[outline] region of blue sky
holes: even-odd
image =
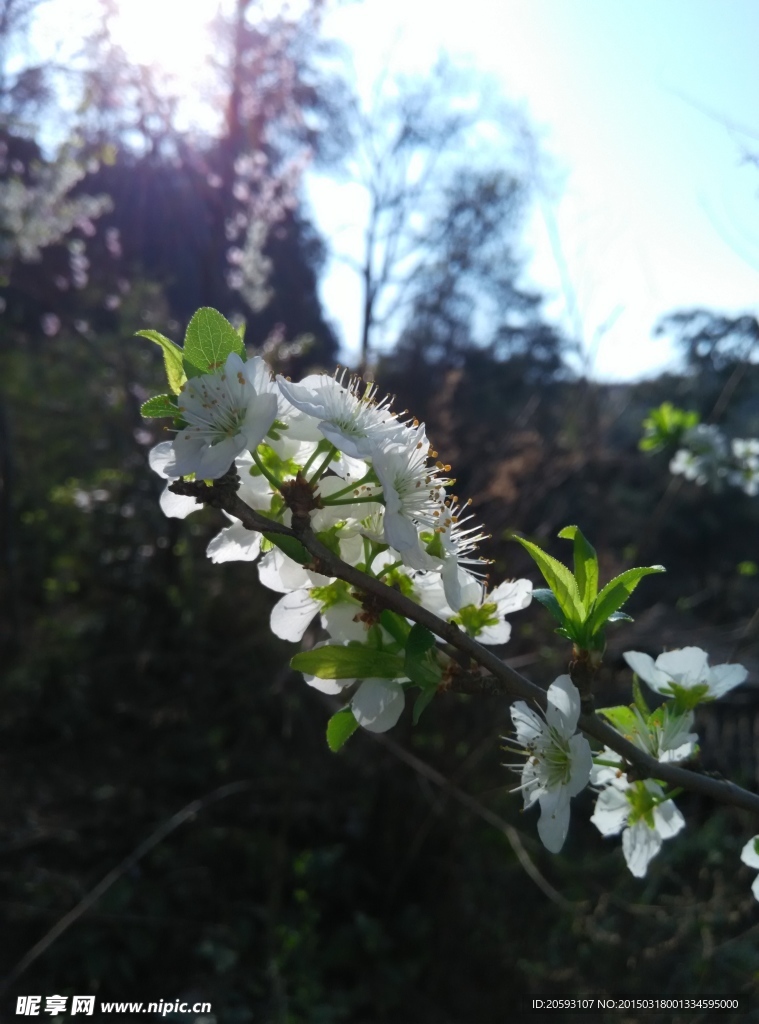
[[[546,313],[596,349],[592,373],[603,380],[649,375],[672,363],[674,352],[665,340],[650,337],[658,317],[674,309],[698,304],[727,312],[759,311],[759,171],[741,162],[743,150],[754,142],[759,152],[759,67],[755,48],[759,33],[759,2],[746,0],[467,0],[466,6],[446,0],[364,0],[336,11],[327,26],[351,45],[360,80],[368,86],[392,49],[394,66],[422,72],[432,64],[440,47],[466,58],[501,82],[506,98],[519,102],[533,123],[558,173],[543,208],[555,224],[579,309],[581,326],[569,317],[555,257],[540,209],[534,209],[523,239],[530,277],[547,295]],[[341,330],[348,354],[355,352],[358,324],[357,282],[336,262],[324,283],[324,298]],[[346,206],[333,188],[311,187],[316,220],[329,237],[345,222]],[[755,139],[726,128],[704,110],[756,132]]]
[[[524,235],[527,282],[546,294],[546,315],[593,350],[592,373],[600,379],[622,379],[652,374],[673,363],[674,351],[665,339],[651,339],[652,327],[664,313],[697,304],[725,312],[759,312],[759,170],[741,161],[746,147],[759,149],[759,60],[759,0],[465,0],[362,0],[339,5],[327,19],[326,30],[349,44],[361,86],[368,88],[391,54],[394,68],[425,73],[442,49],[493,75],[507,99],[518,104],[533,124],[553,170],[549,191],[531,213]],[[177,18],[178,0],[121,0],[123,43],[136,60],[159,59],[192,85],[208,44],[203,23],[218,5],[214,0],[181,0],[182,17]],[[316,221],[326,237],[358,255],[363,205],[356,189],[312,178],[308,191]],[[334,259],[322,285],[323,298],[343,340],[345,361],[355,360],[358,346],[360,283],[345,265]],[[69,24],[74,8],[85,14],[96,9],[93,0],[52,0],[41,20],[41,32],[60,43],[62,18]],[[571,318],[546,223],[555,227],[580,316]],[[727,128],[708,112],[754,132],[754,137]],[[65,32],[69,50],[82,35]]]

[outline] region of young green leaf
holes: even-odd
[[[153,330],[141,330],[136,332],[137,336],[144,337],[159,345],[162,349],[168,385],[173,394],[178,394],[186,379],[186,375],[183,366],[183,356],[182,349],[169,339],[158,332]]]
[[[563,627],[566,619],[560,607],[552,590],[545,588],[537,588],[532,591],[533,598],[543,605]]]
[[[577,526],[571,525],[561,530],[558,536],[565,539],[574,539],[573,553],[574,575],[585,611],[589,612],[598,592],[598,559],[595,551]]]
[[[228,356],[233,352],[245,359],[245,349],[239,334],[224,316],[216,310],[209,307],[203,307],[194,314],[187,328],[184,346],[184,357],[186,361],[199,368],[203,373],[213,372],[223,366]]]
[[[171,395],[159,395],[151,398],[142,404],[141,409],[141,415],[145,418],[176,417],[179,415],[176,402]]]
[[[641,578],[647,575],[666,571],[663,566],[633,568],[628,570],[609,582],[598,595],[588,624],[591,635],[601,629],[606,622],[627,600],[636,587]]]
[[[436,688],[442,675],[441,668],[430,655],[431,650],[435,647],[435,639],[433,634],[421,624],[415,624],[410,631],[406,642],[404,666],[404,672],[414,683],[424,688],[428,687]]]
[[[385,608],[380,615],[380,624],[393,638],[396,642],[405,647],[408,636],[411,630],[409,623],[401,616]]]
[[[421,690],[414,703],[413,712],[413,725],[417,724],[422,713],[431,702],[437,693],[437,687],[431,686]]]
[[[405,676],[403,663],[399,656],[360,645],[328,645],[297,654],[290,660],[291,667],[297,670],[323,679],[374,678],[397,679]]]
[[[648,719],[651,714],[651,710],[648,706],[642,691],[638,677],[634,673],[632,686],[635,705],[643,716]]]
[[[329,748],[332,752],[337,752],[359,727],[358,723],[350,708],[344,708],[332,716],[328,721],[326,735]]]
[[[523,546],[534,560],[556,598],[558,604],[565,617],[570,623],[579,625],[585,620],[585,612],[575,578],[567,567],[545,552],[537,545],[512,533],[512,538]]]

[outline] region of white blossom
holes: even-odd
[[[178,413],[187,424],[178,434],[173,443],[176,473],[181,476],[194,474],[201,479],[214,479],[223,475],[241,452],[254,450],[266,435],[276,416],[277,400],[273,393],[258,393],[252,381],[260,370],[260,360],[254,359],[245,364],[237,353],[230,353],[223,368],[216,372],[190,378],[184,384],[178,398]]]
[[[538,827],[539,835],[546,848],[555,853],[561,850],[568,831],[570,816],[570,798],[577,795],[588,784],[592,766],[592,754],[587,740],[576,732],[580,711],[580,693],[567,674],[558,678],[548,689],[545,721],[521,700],[512,705],[511,713],[519,743],[529,756],[522,770],[521,789],[524,795],[524,803],[527,808],[539,800],[541,811]]]
[[[742,849],[741,856],[741,861],[751,868],[759,869],[759,835],[749,840]],[[759,875],[757,875],[752,886],[752,892],[755,898],[759,901]]]
[[[338,379],[325,374],[309,375],[297,385],[278,375],[277,381],[283,394],[292,406],[318,421],[318,427],[323,436],[342,452],[353,458],[363,458],[369,454],[372,445],[398,435],[399,424],[396,417],[389,412],[387,398],[377,403],[375,385],[363,383],[360,378],[350,378],[347,388],[343,384],[344,374]]]
[[[664,839],[673,837],[685,826],[685,820],[671,799],[666,799],[663,791],[657,783],[649,779],[630,783],[624,774],[612,768],[602,773],[594,772],[594,783],[604,778],[608,783],[598,796],[594,813],[590,819],[604,836],[615,835],[621,831],[623,852],[629,869],[633,875],[640,878],[645,876],[650,861],[660,850]]]
[[[695,646],[662,653],[655,661],[647,654],[635,651],[625,652],[623,656],[630,668],[656,692],[668,697],[675,695],[677,689],[690,692],[693,699],[710,700],[717,699],[745,681],[749,672],[739,664],[726,664],[709,667],[707,653]]]

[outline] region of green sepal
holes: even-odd
[[[559,538],[574,540],[573,551],[573,559],[574,575],[584,609],[589,612],[598,592],[598,561],[596,552],[576,525],[570,525],[560,531]]]
[[[387,609],[381,612],[379,621],[381,625],[393,638],[398,643],[405,648],[408,637],[411,631],[411,627],[407,621],[401,616]]]
[[[563,627],[566,619],[552,590],[548,588],[537,588],[532,591],[533,598],[543,605]]]
[[[625,603],[636,587],[641,578],[647,575],[666,571],[663,566],[652,566],[633,568],[628,570],[612,580],[605,586],[599,594],[594,605],[588,624],[589,631],[591,635],[600,629],[610,617],[614,613]]]
[[[361,645],[328,645],[297,654],[292,658],[290,663],[292,668],[310,675],[325,679],[366,678],[398,679],[405,675],[403,662],[399,656],[385,651],[380,651]]]
[[[164,394],[155,396],[149,399],[143,403],[140,410],[141,414],[144,418],[155,418],[170,417],[175,418],[179,416],[176,400],[173,395]]]
[[[651,711],[647,704],[642,691],[638,677],[634,673],[632,686],[635,705],[647,721],[651,715]]]
[[[313,560],[311,555],[301,542],[295,538],[281,534],[264,532],[263,535],[271,544],[277,547],[293,560],[299,564],[304,565]]]
[[[326,736],[329,749],[333,752],[339,751],[344,744],[359,727],[358,723],[350,708],[343,708],[330,718],[327,725]]]
[[[178,394],[186,379],[186,375],[183,365],[183,353],[181,348],[163,335],[156,331],[147,329],[136,332],[137,336],[144,337],[160,346],[162,350],[168,385],[173,394]]]
[[[240,335],[221,313],[210,307],[201,307],[193,316],[188,324],[184,344],[184,357],[185,361],[200,369],[201,373],[214,372],[224,366],[227,358],[231,353],[236,353],[244,360],[246,356],[245,348]]]
[[[437,687],[429,686],[421,690],[414,703],[412,720],[415,726],[418,722],[421,715],[434,698],[437,692]]]
[[[520,543],[531,556],[535,562],[555,596],[559,606],[569,624],[581,626],[585,618],[585,612],[576,581],[573,575],[567,567],[544,551],[537,545],[513,533],[511,538]]]

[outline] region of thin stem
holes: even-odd
[[[362,478],[354,483],[350,484],[334,493],[331,496],[332,499],[340,497],[350,491],[354,491],[359,488],[369,480],[374,475],[372,470],[370,469]],[[309,467],[308,463],[304,471],[304,475]]]
[[[327,498],[322,498],[322,505],[327,506],[342,506],[351,505],[359,503],[367,503],[376,502],[384,505],[384,497],[381,495],[367,496],[356,498],[349,497],[344,499],[336,499],[335,494]]]
[[[278,491],[280,490],[282,483],[264,464],[256,450],[250,452],[257,467],[274,489]]]
[[[324,473],[325,473],[337,450],[332,444],[326,458],[314,475],[310,478],[309,483],[314,484],[319,481]]]
[[[302,471],[303,476],[307,478],[307,475],[311,467],[316,459],[320,453],[320,446],[317,444],[316,448],[307,461]]]

